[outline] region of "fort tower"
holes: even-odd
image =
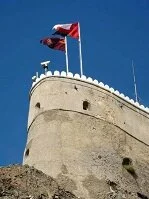
[[[53,75],[49,70],[46,76],[42,75],[34,82],[30,91],[30,103],[28,121],[28,136],[23,163],[30,165],[57,179],[61,187],[73,192],[78,197],[85,199],[91,199],[104,198],[111,194],[115,193],[119,194],[123,193],[125,197],[133,199],[135,194],[140,191],[144,194],[149,194],[149,182],[148,178],[149,168],[149,109],[135,102],[112,88],[102,83],[92,79],[70,73],[66,76],[65,72],[60,73],[56,70]]]

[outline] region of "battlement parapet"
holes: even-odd
[[[120,91],[113,89],[115,88],[110,87],[106,84],[102,83],[104,82],[99,82],[99,81],[95,79],[94,81],[91,77],[87,77],[84,75],[80,76],[79,74],[74,74],[70,72],[68,72],[68,75],[65,71],[59,72],[60,71],[55,71],[54,70],[53,75],[51,71],[48,71],[46,75],[45,74],[41,74],[40,77],[36,78],[34,82],[33,81],[31,91],[35,86],[35,85],[41,81],[42,80],[48,77],[63,77],[75,79],[89,83],[95,85],[108,91],[111,93],[112,93],[117,96],[129,103],[135,106],[135,107],[140,109],[141,110],[146,111],[144,112],[149,113],[149,107],[145,107],[144,105],[138,104],[140,103],[133,101],[135,100],[128,98],[130,97],[123,95],[125,94],[118,92]]]

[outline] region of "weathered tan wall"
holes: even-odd
[[[135,198],[132,193],[136,193],[141,188],[142,192],[149,194],[149,181],[147,178],[149,171],[148,162],[149,164],[149,115],[111,93],[97,86],[84,82],[78,80],[59,77],[49,77],[39,82],[31,91],[30,109],[28,123],[28,137],[26,149],[29,149],[29,155],[24,157],[24,164],[32,165],[46,173],[56,178],[65,188],[74,192],[78,196],[90,199],[104,198],[108,194],[115,194],[110,192],[109,181],[113,181],[117,184],[117,188],[122,189],[127,198]],[[132,159],[138,178],[134,179],[122,166],[122,161],[124,157],[128,157]],[[83,110],[83,101],[87,100],[90,104],[89,110]],[[40,102],[40,109],[34,106]]]

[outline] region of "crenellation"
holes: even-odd
[[[74,77],[74,78],[79,79],[80,79],[80,75],[79,74],[75,74]]]
[[[69,72],[68,72],[67,76],[73,78],[73,73]]]
[[[98,85],[99,81],[98,83],[98,80],[94,79],[96,80],[93,80],[93,83],[97,85]]]
[[[45,75],[49,76],[47,77],[52,76],[52,72],[51,71],[47,71],[47,74]]]
[[[54,71],[54,76],[60,76],[60,72],[58,71]]]
[[[70,72],[69,71],[67,75],[65,71],[62,71],[61,73],[58,71],[54,71],[53,75],[51,71],[48,71],[46,75],[41,73],[40,78],[36,78],[36,81],[32,83],[32,89],[36,84],[37,83],[44,78],[52,76],[58,76],[70,78],[79,79],[82,81],[82,80],[90,83],[95,84],[105,89],[110,91],[110,92],[115,94],[126,101],[132,104],[146,112],[149,112],[148,109],[149,111],[148,107],[144,107],[144,106],[139,104],[138,102],[134,102],[134,100],[129,98],[129,97],[124,95],[124,94],[119,92],[118,90],[114,90],[114,88],[110,88],[108,85],[104,85],[102,82],[98,82],[98,80],[93,80],[92,78],[88,77],[88,78],[84,75],[81,76],[81,78],[79,74],[72,75],[74,74]]]

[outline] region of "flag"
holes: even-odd
[[[71,24],[59,24],[54,26],[53,29],[57,31],[52,35],[56,35],[57,34],[63,36],[69,36],[76,39],[79,39],[79,26],[78,28],[79,24],[78,23],[75,23]]]
[[[65,40],[62,38],[46,37],[48,38],[45,38],[41,40],[40,41],[41,44],[46,45],[50,48],[53,49],[58,50],[65,51]]]

